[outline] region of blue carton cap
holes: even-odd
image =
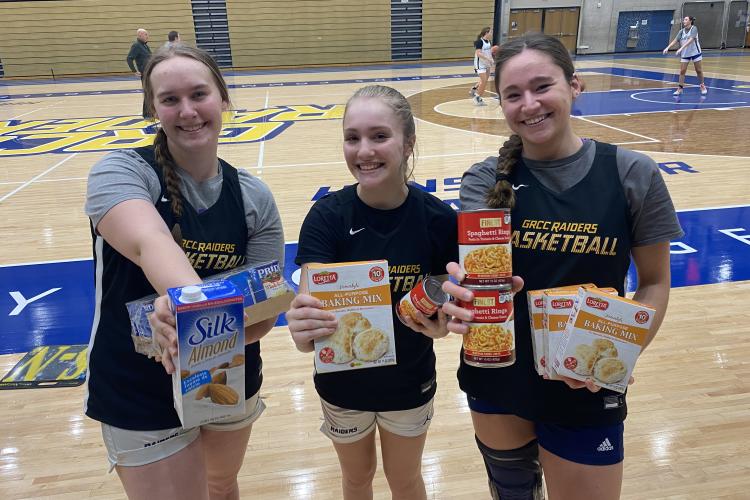
[[[175,308],[178,309],[182,307],[198,303],[205,303],[206,301],[215,302],[220,301],[228,303],[237,302],[242,302],[243,298],[242,292],[230,281],[222,280],[218,280],[190,286],[169,288],[167,292]],[[186,300],[187,293],[183,293],[183,289],[191,289],[196,288],[200,290],[199,300]],[[193,290],[185,290],[188,292]]]

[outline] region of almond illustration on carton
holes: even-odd
[[[227,376],[225,371],[221,371],[213,374],[211,381],[212,384],[219,384],[226,385],[227,381]]]
[[[221,405],[235,405],[238,403],[239,397],[236,391],[229,386],[218,384],[208,384],[208,392],[212,402]]]
[[[196,400],[200,400],[205,398],[208,397],[209,393],[209,384],[204,384],[199,387],[196,394],[195,398]]]
[[[245,362],[245,356],[241,354],[238,354],[234,355],[230,363],[229,362],[228,368],[231,368],[243,365]]]
[[[182,369],[181,371],[180,369],[180,375],[181,379],[185,379],[186,378],[190,375],[190,371]]]

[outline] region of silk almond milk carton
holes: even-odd
[[[554,369],[561,375],[584,381],[590,378],[596,385],[621,393],[625,392],[636,361],[646,342],[655,313],[654,309],[638,302],[596,289],[580,289],[576,305],[553,360]]]
[[[323,309],[333,312],[338,320],[337,330],[331,335],[315,339],[315,368],[318,373],[324,373],[383,366],[396,364],[396,356],[388,265],[386,260],[375,261],[323,264],[312,264],[307,267],[308,292],[323,302]]]
[[[243,294],[230,281],[213,281],[199,285],[168,289],[175,314],[178,339],[178,357],[174,360],[176,369],[172,377],[174,404],[184,428],[190,428],[245,413],[245,375]]]
[[[527,292],[527,302],[528,306],[533,355],[535,369],[540,376],[545,375],[546,371],[545,366],[547,363],[544,352],[544,339],[545,335],[544,322],[544,294],[546,291],[559,290],[577,290],[580,286],[587,287],[594,287],[594,284],[588,284],[564,286],[552,289],[548,289],[532,290]]]

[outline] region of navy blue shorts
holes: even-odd
[[[539,422],[533,422],[539,445],[553,454],[570,461],[581,464],[594,465],[612,465],[622,462],[624,458],[624,423],[601,426],[568,426]],[[478,413],[491,414],[513,414],[500,407],[467,395],[469,409]]]

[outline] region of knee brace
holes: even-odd
[[[535,439],[524,446],[513,450],[497,450],[487,447],[476,437],[477,444],[484,460],[489,480],[490,491],[494,500],[544,500],[542,480],[542,472],[538,458],[538,445]]]

